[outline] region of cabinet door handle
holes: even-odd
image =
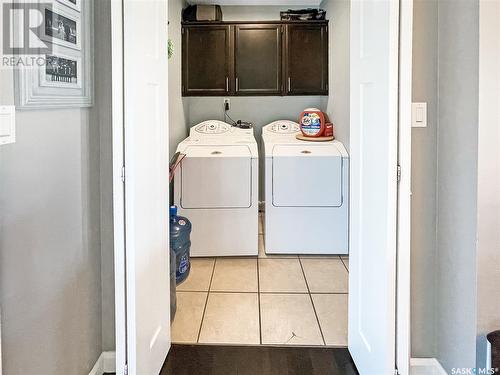
[[[288,92],[291,92],[291,77],[288,77]]]
[[[229,90],[229,79],[226,75],[226,92],[230,91]]]
[[[236,92],[240,91],[239,90],[239,79],[240,78],[236,77]]]

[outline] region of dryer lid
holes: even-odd
[[[340,207],[343,203],[342,185],[343,181],[342,166],[342,154],[334,144],[305,143],[290,145],[276,145],[273,149],[272,173],[273,177],[272,187],[273,197],[273,205],[284,207]]]

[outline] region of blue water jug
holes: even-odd
[[[185,280],[189,274],[190,268],[190,261],[189,256],[191,243],[190,238],[191,229],[192,227],[190,222],[186,217],[177,216],[177,206],[170,206],[170,248],[175,252],[176,260],[176,283],[179,284]]]
[[[176,310],[176,257],[175,253],[171,247],[170,249],[170,314],[171,312],[170,317],[171,322],[173,322],[175,316]]]

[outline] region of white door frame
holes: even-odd
[[[115,296],[115,336],[116,366],[115,370],[116,374],[124,374],[127,360],[126,313],[126,278],[125,271],[126,267],[125,256],[125,189],[122,172],[125,163],[124,154],[124,86],[123,77],[124,71],[123,48],[123,5],[122,0],[111,0],[111,39],[112,61],[112,129],[113,175],[113,198],[114,252]]]
[[[411,158],[412,154],[411,143],[411,116],[412,94],[412,63],[413,53],[412,49],[413,31],[413,0],[400,0],[399,65],[399,97],[398,142],[398,162],[400,174],[398,189],[397,249],[396,270],[396,365],[400,375],[409,375],[410,371],[411,343],[411,223]]]
[[[398,157],[401,168],[401,177],[398,196],[398,248],[397,271],[397,339],[397,351],[396,356],[399,373],[403,375],[409,374],[410,346],[410,230],[411,226],[410,215],[411,159],[411,84],[413,0],[400,0],[400,21],[399,122],[399,148]],[[125,276],[125,269],[124,194],[121,172],[124,161],[123,132],[123,37],[122,0],[111,0],[112,58],[112,101],[113,123],[113,174],[114,234],[115,262],[115,290],[124,290]],[[126,343],[126,329],[116,329],[116,374],[124,374],[123,365],[126,361],[126,347],[118,343]],[[115,293],[115,318],[117,326],[126,327],[125,300],[125,293]]]

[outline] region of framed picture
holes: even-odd
[[[75,10],[80,11],[81,9],[81,0],[59,0],[57,1]]]
[[[41,39],[52,44],[57,44],[62,46],[79,50],[81,49],[81,14],[75,11],[65,10],[61,7],[56,6],[59,3],[52,2],[50,7],[45,5],[42,9],[43,15],[43,34]]]
[[[63,108],[88,107],[93,105],[93,13],[93,0],[39,0],[39,11],[43,18],[39,39],[49,47],[47,52],[39,53],[34,57],[38,63],[31,66],[18,66],[15,76],[16,106],[20,109]],[[81,11],[60,4],[68,2],[80,7]],[[14,25],[18,33],[22,33],[21,26]]]
[[[45,66],[43,69],[39,69],[40,77],[40,87],[75,88],[82,88],[82,74],[81,70],[82,66],[80,57],[74,57],[61,54],[56,52],[49,55],[45,55]]]

